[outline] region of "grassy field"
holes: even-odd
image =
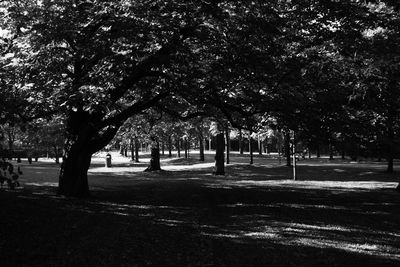
[[[315,159],[300,161],[298,167],[298,181],[291,180],[291,169],[280,165],[277,159],[257,155],[254,166],[248,165],[248,156],[232,155],[226,176],[219,177],[212,175],[213,155],[208,154],[205,163],[198,162],[196,154],[192,153],[190,159],[162,158],[163,172],[144,173],[149,158],[143,157],[140,163],[134,163],[113,153],[113,168],[104,168],[104,155],[100,154],[93,158],[89,176],[92,197],[86,200],[65,198],[56,195],[58,165],[45,160],[30,165],[22,163],[24,174],[20,180],[23,188],[13,191],[0,188],[0,266],[224,266],[400,266],[400,194],[393,190],[399,179],[399,171],[387,175],[384,163],[372,162],[351,162],[339,160]]]

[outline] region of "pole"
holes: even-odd
[[[281,130],[279,130],[278,133],[278,153],[279,165],[281,165],[281,155],[282,145],[281,147],[282,137]]]
[[[293,141],[292,146],[293,162],[293,180],[296,180],[296,153],[295,136],[295,131],[293,131],[293,139],[292,139]]]

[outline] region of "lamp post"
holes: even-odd
[[[296,180],[296,153],[295,136],[295,132],[293,129],[292,134],[292,146],[293,162],[293,180]]]

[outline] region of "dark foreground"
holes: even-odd
[[[135,171],[123,173],[106,173],[96,172],[91,174],[92,198],[88,200],[68,199],[55,196],[55,188],[45,183],[28,185],[17,191],[0,190],[0,266],[215,266],[400,266],[400,195],[388,186],[396,180],[396,175],[389,176],[376,167],[345,165],[332,165],[309,166],[304,163],[301,170],[303,174],[303,181],[293,182],[287,179],[290,173],[285,167],[256,165],[231,165],[225,178],[212,176],[209,168],[172,171],[147,174]],[[54,173],[55,166],[48,164],[31,166],[33,173]]]

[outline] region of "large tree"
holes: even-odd
[[[351,47],[349,36],[360,31],[352,29],[354,25],[361,25],[360,16],[367,11],[360,1],[314,1],[305,5],[302,1],[134,1],[117,0],[98,1],[74,1],[26,0],[17,2],[5,0],[8,31],[17,45],[7,68],[19,75],[13,78],[14,89],[26,103],[18,113],[25,118],[60,113],[65,116],[66,141],[59,183],[59,194],[84,197],[89,194],[87,174],[92,154],[106,145],[113,137],[126,119],[151,107],[171,110],[183,103],[190,107],[189,112],[200,113],[213,106],[218,107],[222,115],[226,116],[233,126],[243,127],[254,114],[274,111],[278,113],[289,113],[293,111],[291,103],[282,97],[288,92],[296,91],[295,81],[301,75],[307,48],[328,43],[333,39],[346,44],[339,47],[342,52]],[[348,36],[334,34],[343,30]],[[183,110],[183,117],[190,117],[187,112]],[[350,17],[355,17],[356,23],[351,23]],[[279,109],[280,104],[288,108]]]
[[[375,141],[378,147],[382,151],[388,162],[387,171],[393,173],[393,164],[394,158],[400,154],[399,148],[400,140],[398,136],[400,132],[400,90],[399,92],[400,82],[399,74],[400,68],[400,61],[399,57],[400,49],[400,40],[399,36],[400,30],[399,4],[395,1],[380,1],[382,2],[370,5],[370,9],[378,18],[376,25],[366,30],[364,34],[366,41],[364,49],[360,55],[363,59],[364,64],[360,67],[360,82],[358,86],[358,98],[362,103],[359,108],[369,115],[370,119],[370,124],[375,133]]]
[[[226,21],[238,16],[234,11],[236,7],[227,2],[218,5],[218,1],[134,1],[26,1],[18,3],[7,1],[7,15],[10,19],[10,31],[15,33],[18,46],[13,55],[15,66],[8,66],[13,70],[17,69],[23,79],[18,85],[18,90],[24,93],[24,99],[30,104],[20,115],[28,120],[32,114],[36,116],[61,112],[65,117],[66,139],[59,183],[59,194],[83,197],[89,195],[87,174],[92,154],[106,145],[113,137],[126,119],[147,109],[166,99],[171,102],[184,93],[189,72],[204,66],[190,64],[195,60],[208,54],[213,57],[218,49],[219,40],[227,33],[221,30]]]

